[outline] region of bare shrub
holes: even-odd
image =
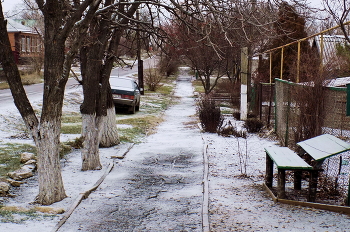
[[[324,176],[320,176],[318,182],[319,180],[319,197],[322,199],[334,199],[343,198],[344,196],[344,195],[337,187],[335,183],[335,180],[329,177]]]
[[[176,59],[170,56],[165,56],[167,55],[163,56],[162,56],[159,62],[159,67],[160,73],[165,73],[168,78],[171,75],[176,74],[177,70],[178,72],[179,63],[178,59]]]
[[[247,136],[246,131],[236,129],[238,128],[236,127],[234,127],[231,122],[230,120],[226,125],[222,127],[218,130],[218,134],[222,136],[227,137],[231,136],[238,137],[246,138]]]
[[[244,177],[248,177],[247,172],[247,167],[249,162],[248,145],[247,140],[248,139],[244,138],[244,144],[242,145],[240,141],[240,138],[237,138],[237,142],[238,148],[237,152],[238,152],[240,168],[241,176]]]
[[[246,128],[248,132],[253,133],[255,133],[260,132],[264,125],[259,119],[255,118],[247,118],[249,119],[245,120],[244,124],[244,128]]]
[[[156,91],[157,88],[161,86],[162,75],[159,73],[157,69],[151,68],[147,70],[145,75],[144,78],[145,85],[149,88],[147,89],[151,91]]]
[[[215,102],[210,96],[211,95],[202,95],[198,101],[197,104],[197,110],[201,124],[201,125],[205,132],[216,133],[222,125],[223,121],[223,117],[221,113],[220,107],[217,106]]]

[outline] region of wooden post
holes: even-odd
[[[278,180],[277,193],[277,197],[283,199],[286,197],[285,192],[285,170],[283,169],[278,169]]]
[[[143,65],[143,61],[141,58],[141,42],[140,37],[139,22],[137,25],[136,37],[137,41],[137,50],[138,68],[138,83],[140,90],[140,94],[143,95],[144,95],[144,90]],[[139,10],[137,10],[136,13],[136,18],[138,22],[139,20]]]
[[[245,120],[247,119],[248,111],[248,85],[251,83],[248,83],[248,64],[249,66],[248,58],[248,49],[247,47],[243,47],[241,53],[241,94],[240,113],[240,118],[241,120]]]
[[[273,161],[266,152],[266,170],[265,183],[267,187],[271,188],[273,184]]]
[[[262,83],[258,83],[259,88],[258,86],[257,90],[258,88],[258,93],[257,95],[259,100],[257,101],[259,105],[258,107],[259,111],[259,115],[261,121],[262,119],[263,109],[262,104],[263,106],[263,97],[262,99],[263,93],[262,95],[263,89],[263,85]]]
[[[301,181],[302,171],[294,171],[294,189],[297,190],[301,190]]]
[[[283,80],[283,69],[284,55],[284,47],[282,47],[281,50],[281,59],[280,74],[280,79]]]
[[[309,190],[308,194],[307,201],[311,202],[315,202],[316,198],[317,187],[318,177],[318,170],[313,170],[311,171],[310,172],[310,177],[309,186]]]

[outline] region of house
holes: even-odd
[[[11,19],[7,19],[7,30],[12,50],[17,64],[25,64],[29,62],[34,58],[42,57],[43,48],[40,36],[30,28],[26,26]]]
[[[340,61],[338,56],[337,55],[337,46],[339,45],[343,46],[348,43],[347,42],[344,35],[319,35],[315,37],[314,38],[312,46],[317,48],[318,53],[321,54],[321,51],[323,51],[322,59],[323,63],[323,65],[331,64],[336,65],[340,65]]]

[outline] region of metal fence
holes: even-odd
[[[309,77],[311,73],[317,71],[320,73],[332,69],[334,75],[350,75],[347,59],[349,58],[348,47],[344,47],[349,44],[339,30],[340,26],[336,26],[316,34],[296,41],[288,44],[265,51],[259,58],[270,62],[264,67],[270,70],[265,70],[259,75],[269,75],[268,79],[270,83],[273,83],[274,79],[277,78],[284,80],[291,80],[297,83],[302,82],[306,80],[309,81]],[[350,29],[350,21],[344,24],[346,30]],[[312,64],[309,63],[310,59],[314,59]],[[315,64],[315,58],[317,61]],[[346,70],[341,70],[345,68]]]

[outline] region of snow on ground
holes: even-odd
[[[309,208],[274,203],[265,191],[262,186],[265,167],[265,154],[263,148],[269,146],[276,146],[276,141],[262,138],[254,134],[249,135],[247,139],[247,149],[249,159],[246,172],[248,177],[244,177],[240,171],[242,167],[239,156],[239,150],[245,150],[245,143],[244,139],[240,139],[241,148],[238,147],[236,139],[220,137],[214,134],[206,134],[204,136],[209,145],[208,152],[210,167],[210,175],[209,179],[210,185],[210,218],[212,231],[322,231],[350,231],[350,220],[349,216],[337,213]]]
[[[342,214],[309,208],[274,203],[262,187],[265,164],[264,146],[277,146],[275,140],[260,137],[255,134],[249,134],[247,139],[220,136],[216,134],[202,133],[203,138],[208,147],[207,154],[209,162],[209,219],[211,231],[338,231],[350,231],[350,217]],[[104,170],[81,172],[80,150],[75,150],[62,161],[62,173],[65,187],[68,197],[62,201],[51,205],[54,207],[68,209],[80,193],[90,188],[104,173],[112,155],[122,154],[128,149],[128,144],[115,147],[101,149],[101,160]],[[0,231],[10,231],[34,232],[51,231],[63,215],[40,216],[17,223],[0,221]],[[20,125],[20,120],[17,110],[8,106],[0,106],[0,142],[32,142],[28,139],[8,139],[12,135],[16,135],[18,128],[12,124]],[[5,205],[12,205],[30,207],[33,200],[38,190],[36,177],[33,177],[20,187],[15,190],[17,197],[8,199]],[[78,110],[81,93],[77,91],[67,94],[70,101],[66,102],[64,110]],[[242,124],[231,119],[233,123]],[[62,137],[63,140],[72,138]],[[25,217],[20,215],[16,217]],[[40,100],[36,104],[40,104]]]

